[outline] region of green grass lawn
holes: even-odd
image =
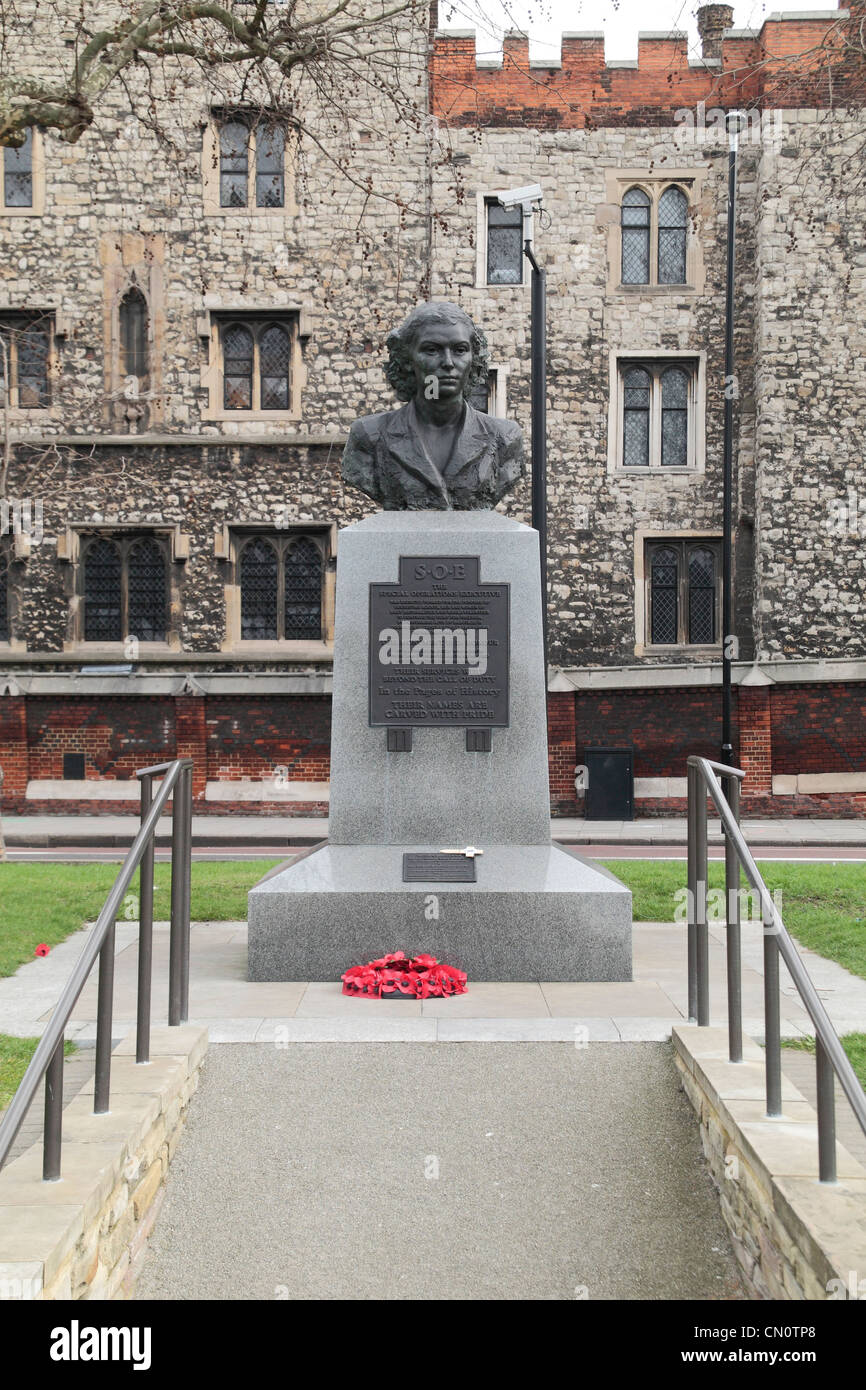
[[[37,944],[55,946],[88,921],[97,918],[118,872],[118,864],[41,864],[1,863],[0,868],[0,976],[12,975],[21,964],[32,959]],[[191,877],[191,915],[193,920],[245,920],[247,891],[279,859],[253,862],[193,862]],[[154,918],[166,921],[170,915],[170,865],[162,862],[154,867]],[[132,880],[129,900],[118,917],[138,917],[138,873]]]
[[[844,1049],[862,1086],[866,1089],[866,1033],[850,1033],[841,1038]],[[810,1037],[783,1040],[783,1047],[790,1049],[801,1050],[814,1054],[815,1050],[815,1039]]]
[[[0,975],[10,975],[23,963],[32,959],[35,946],[42,941],[52,947],[99,913],[116,875],[116,864],[36,864],[0,863]],[[816,864],[804,863],[767,863],[759,866],[771,892],[778,890],[783,918],[790,931],[802,943],[866,979],[866,866],[854,863]],[[249,888],[279,859],[268,860],[228,862],[197,862],[192,863],[191,912],[193,920],[243,920]],[[681,905],[686,873],[685,862],[630,860],[610,860],[606,865],[633,891],[635,921],[672,921]],[[161,921],[170,915],[170,865],[156,864],[154,914]],[[713,862],[709,868],[709,890],[724,888],[724,865]],[[119,915],[137,918],[137,874],[127,906]]]
[[[4,1109],[10,1102],[22,1078],[39,1040],[35,1038],[21,1038],[0,1034],[0,1110]],[[74,1042],[66,1041],[64,1045],[64,1054],[67,1058],[76,1051]]]
[[[854,974],[866,979],[866,865],[854,863],[759,863],[758,867],[771,893],[779,892],[778,903],[785,926],[800,944],[836,961]],[[638,921],[672,921],[684,898],[675,896],[686,882],[686,865],[674,861],[607,861],[607,865],[634,893],[634,918]],[[724,863],[710,862],[708,876],[709,891],[724,889]]]

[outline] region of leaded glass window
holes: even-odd
[[[678,368],[671,368],[663,372],[661,379],[661,427],[662,431],[661,446],[661,466],[684,468],[688,462],[688,416],[689,380],[686,372]]]
[[[245,641],[323,641],[324,549],[322,539],[312,535],[289,533],[253,536],[239,541],[238,580],[240,591],[240,638]]]
[[[322,601],[322,555],[318,546],[310,538],[303,537],[287,547],[285,555],[285,639],[321,641],[322,633],[321,613]]]
[[[720,579],[720,543],[712,541],[683,541],[650,542],[647,547],[648,570],[649,642],[654,645],[713,645],[719,643]]]
[[[679,581],[677,552],[667,547],[658,547],[653,550],[651,569],[651,638],[652,644],[676,644],[678,636],[678,597]]]
[[[689,555],[688,591],[689,607],[689,643],[710,644],[716,642],[716,602],[715,557],[712,551],[703,547],[693,547]]]
[[[699,365],[694,359],[659,358],[646,360],[622,360],[618,367],[619,395],[617,405],[620,415],[617,462],[625,469],[687,469],[696,465],[697,447],[695,410],[698,396],[696,387]]]
[[[246,207],[248,198],[248,158],[249,128],[244,122],[235,120],[222,123],[219,130],[220,162],[220,206],[225,207]]]
[[[0,642],[10,642],[9,597],[8,592],[9,578],[9,569],[7,553],[4,547],[0,547]]]
[[[291,340],[288,331],[280,324],[269,324],[262,329],[259,338],[259,358],[261,393],[261,410],[274,409],[287,410],[289,406]]]
[[[242,324],[233,323],[225,327],[222,337],[224,380],[224,409],[253,409],[253,334]]]
[[[88,642],[119,642],[133,637],[142,642],[166,642],[168,635],[168,554],[165,539],[152,535],[131,535],[115,537],[98,537],[83,542],[82,561],[83,639]]]
[[[7,207],[33,207],[33,130],[28,128],[24,142],[19,148],[13,148],[8,146],[4,148],[4,202]]]
[[[651,380],[649,373],[642,368],[628,368],[623,377],[623,462],[626,467],[649,467]]]
[[[660,284],[686,284],[686,251],[688,220],[688,201],[684,191],[672,185],[663,191],[659,199],[658,208],[658,280]]]
[[[19,315],[0,320],[0,338],[2,345],[0,352],[0,404],[6,403],[23,408],[44,408],[50,404],[49,380],[50,324],[48,315],[34,316]]]
[[[129,549],[128,564],[128,634],[147,642],[164,642],[166,637],[167,582],[165,553],[156,538],[146,537],[133,543]]]
[[[651,199],[642,189],[636,187],[628,190],[623,197],[621,211],[622,257],[621,271],[623,284],[645,284],[649,282],[650,215]]]
[[[278,640],[278,559],[275,547],[263,537],[257,537],[244,544],[240,559],[241,621],[241,639],[246,640]]]
[[[123,640],[122,621],[122,565],[119,545],[107,539],[100,539],[89,544],[84,559],[84,641],[116,642]]]
[[[144,296],[138,288],[133,286],[125,294],[119,306],[120,347],[121,351],[121,376],[125,377],[134,376],[142,380],[148,373],[148,348],[147,337],[148,317],[147,304]]]
[[[487,282],[492,285],[509,284],[523,284],[523,216],[521,207],[505,208],[495,201],[487,202]]]
[[[292,409],[292,364],[297,328],[296,319],[285,316],[278,321],[263,316],[223,322],[219,329],[221,339],[223,384],[222,388],[223,410],[288,411]]]
[[[284,206],[284,176],[285,132],[283,127],[260,122],[256,131],[256,206],[261,207],[271,207],[278,208]]]

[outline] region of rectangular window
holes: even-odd
[[[646,641],[648,646],[717,646],[720,640],[721,582],[721,545],[717,540],[698,538],[689,540],[661,539],[645,542],[646,605],[647,623]]]
[[[505,209],[494,198],[485,202],[486,214],[486,249],[487,283],[491,285],[523,284],[523,217],[521,207]]]
[[[226,412],[247,411],[253,413],[291,410],[295,358],[298,344],[298,319],[296,314],[258,314],[254,315],[221,316],[215,323],[221,367],[221,409]]]
[[[616,428],[617,434],[616,462],[624,470],[684,470],[696,467],[697,445],[698,362],[688,358],[667,357],[659,359],[620,359],[617,364]]]
[[[219,185],[218,204],[220,209],[251,210],[283,209],[286,205],[286,166],[287,142],[285,126],[267,117],[241,111],[229,112],[216,118],[213,137],[216,142],[213,161],[215,172],[218,167]],[[208,180],[207,157],[205,166],[206,188]]]
[[[4,147],[3,194],[4,207],[32,208],[33,204],[33,128],[27,130],[24,142],[19,148]]]
[[[169,547],[166,537],[148,532],[100,535],[82,538],[79,570],[81,622],[84,642],[126,643],[130,659],[134,660],[137,642],[166,643],[169,633]]]
[[[21,409],[46,408],[50,403],[49,370],[53,323],[52,315],[45,313],[23,313],[0,316],[0,403]]]

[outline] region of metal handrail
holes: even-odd
[[[739,874],[741,865],[751,886],[760,897],[763,927],[766,1078],[767,1115],[776,1117],[782,1114],[779,978],[779,957],[782,957],[815,1029],[819,1164],[820,1182],[836,1182],[835,1098],[834,1075],[839,1081],[861,1128],[866,1135],[866,1095],[739,828],[739,791],[745,772],[698,756],[688,757],[688,899],[689,1016],[700,1026],[709,1026],[709,976],[707,898],[707,792],[719,814],[725,837],[728,968],[729,1057],[732,1062],[742,1062],[742,1042]],[[730,800],[725,797],[716,772],[728,779]]]
[[[153,903],[154,835],[166,802],[172,797],[171,914],[168,1024],[175,1027],[188,1017],[188,985],[192,787],[192,759],[179,759],[140,770],[135,774],[141,781],[141,824],[91,933],[54,1010],[0,1126],[0,1168],[5,1161],[44,1075],[45,1079],[45,1121],[43,1145],[43,1181],[60,1179],[64,1037],[72,1012],[98,954],[99,958],[94,1114],[109,1112],[116,916],[137,867],[142,866],[139,885],[139,959],[136,1064],[149,1062]],[[153,776],[165,773],[154,800]]]

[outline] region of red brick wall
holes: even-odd
[[[275,697],[268,699],[245,700],[241,697],[215,697],[207,700],[207,779],[217,781],[272,777],[277,766],[288,767],[288,780],[326,782],[329,777],[330,740],[330,701],[328,697]]]
[[[775,774],[792,773],[866,772],[866,684],[833,684],[819,686],[776,686],[771,689],[770,698],[773,731],[772,770]]]
[[[772,726],[771,722],[770,687],[740,687],[738,691],[738,704],[741,726],[739,764],[747,774],[742,788],[742,797],[756,797],[770,795],[772,791]]]
[[[556,692],[548,694],[548,746],[551,808],[554,815],[576,816],[579,810],[574,785],[574,770],[577,763],[575,737],[575,698],[572,692]]]
[[[641,39],[636,69],[605,67],[604,39],[563,38],[561,68],[529,68],[527,39],[505,39],[502,69],[477,69],[474,38],[436,36],[431,63],[432,102],[435,114],[452,125],[525,126],[542,129],[621,125],[674,124],[676,108],[695,108],[701,100],[709,107],[765,107],[829,106],[843,91],[863,100],[862,75],[858,80],[854,65],[843,61],[843,35],[829,36],[834,16],[816,20],[797,19],[765,24],[760,38],[725,39],[722,48],[722,70],[689,68],[686,39]],[[828,83],[825,70],[828,54],[832,54],[835,85]],[[852,27],[847,37],[852,41],[857,33]]]
[[[63,754],[67,752],[85,753],[85,778],[135,778],[135,769],[176,757],[175,702],[167,697],[134,698],[104,697],[97,699],[61,699],[45,697],[31,697],[26,700],[29,773],[30,779],[63,779]],[[133,794],[137,796],[137,782]]]
[[[576,734],[577,762],[583,762],[586,748],[594,746],[634,747],[634,776],[638,778],[685,777],[687,756],[695,754],[718,759],[721,740],[721,698],[719,689],[666,689],[639,691],[579,692],[576,696]],[[738,733],[734,722],[734,744],[736,749]]]

